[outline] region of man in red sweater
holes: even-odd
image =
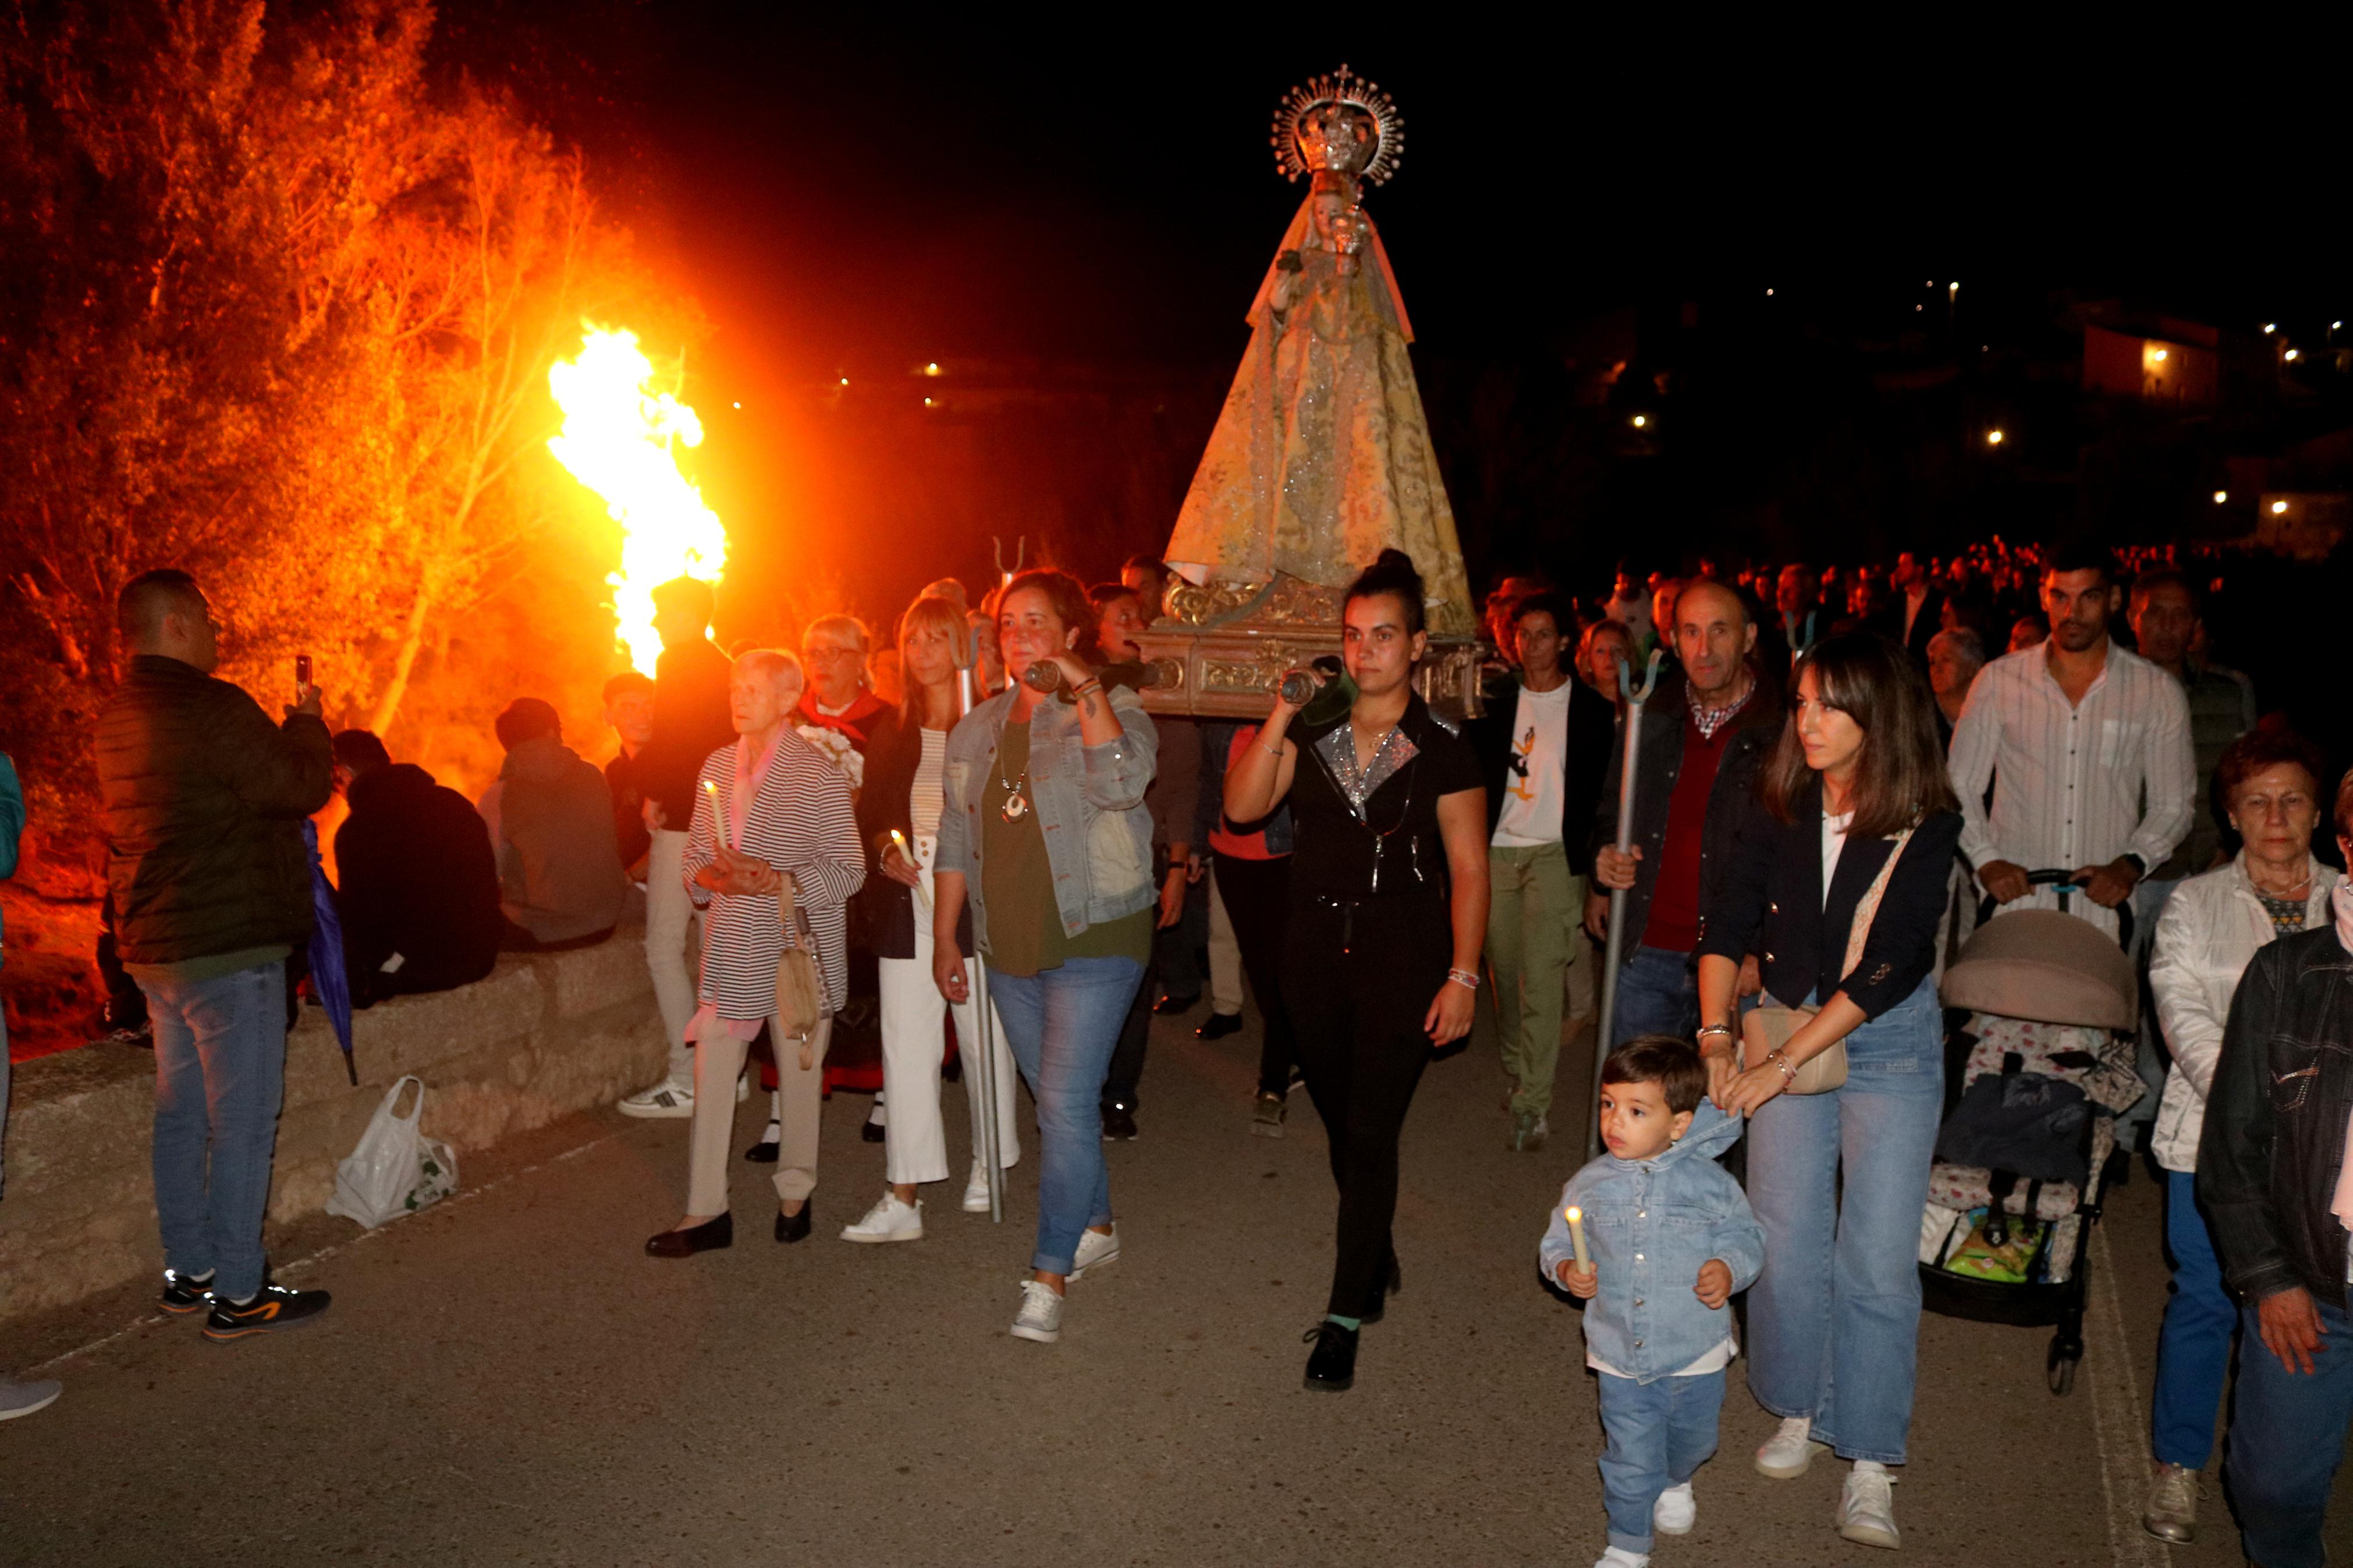
[[[1690,1037],[1698,1024],[1692,956],[1700,938],[1708,893],[1754,801],[1757,771],[1784,722],[1778,686],[1753,663],[1757,630],[1742,598],[1726,585],[1703,578],[1687,584],[1676,605],[1672,640],[1683,668],[1679,679],[1664,679],[1646,710],[1637,758],[1630,849],[1614,847],[1623,752],[1622,727],[1595,822],[1595,889],[1588,900],[1587,924],[1597,939],[1606,938],[1609,889],[1626,889],[1627,940],[1622,944],[1610,1048],[1641,1034]]]

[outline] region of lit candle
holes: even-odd
[[[890,837],[911,867],[918,863],[906,840],[900,831],[894,828],[890,831]],[[934,906],[933,899],[923,884],[920,878],[913,889],[926,912],[932,911]]]
[[[1569,1226],[1576,1264],[1579,1272],[1590,1271],[1591,1264],[1583,1226],[1582,1208],[1569,1205],[1565,1211],[1565,1216]]]
[[[702,784],[712,809],[714,841],[721,851],[728,851],[725,814],[715,781],[704,780]]]

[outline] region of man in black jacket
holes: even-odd
[[[2330,1490],[2353,1417],[2353,1314],[2348,1282],[2353,1272],[2353,1150],[2347,1147],[2353,1110],[2353,892],[2338,886],[2332,925],[2281,937],[2259,950],[2237,987],[2214,1072],[2198,1151],[2197,1194],[2232,1286],[2242,1297],[2242,1350],[2225,1467],[2248,1560],[2270,1568],[2321,1564]],[[2340,853],[2353,853],[2353,772],[2336,792]]]
[[[365,730],[348,730],[334,736],[332,753],[351,812],[335,837],[341,912],[353,1005],[364,1007],[387,996],[448,991],[487,976],[495,963],[503,921],[497,868],[480,817],[462,795],[437,784],[430,773],[412,763],[394,764],[379,738]]]
[[[1598,939],[1607,936],[1609,889],[1625,889],[1628,896],[1610,1048],[1641,1033],[1691,1037],[1698,1024],[1693,956],[1702,934],[1701,912],[1744,821],[1756,808],[1757,770],[1785,723],[1778,682],[1755,668],[1757,631],[1739,595],[1717,582],[1697,581],[1678,600],[1674,640],[1683,671],[1680,681],[1665,680],[1646,708],[1637,754],[1630,850],[1622,854],[1614,848],[1623,754],[1623,728],[1605,776],[1593,827],[1596,889],[1588,900],[1587,926]],[[1753,968],[1744,965],[1743,994],[1754,993]]]
[[[1559,1048],[1565,995],[1573,991],[1572,1018],[1592,1016],[1595,967],[1582,924],[1592,854],[1589,829],[1612,744],[1615,704],[1572,676],[1565,665],[1576,629],[1572,611],[1558,595],[1543,592],[1519,603],[1511,624],[1520,674],[1499,677],[1485,693],[1486,714],[1466,730],[1485,779],[1489,838],[1490,908],[1485,948],[1504,1070],[1511,1086],[1509,1148],[1527,1153],[1542,1149],[1548,1136],[1548,1112]]]
[[[716,601],[710,584],[682,576],[654,587],[655,626],[664,647],[656,663],[653,736],[638,758],[636,772],[650,839],[647,861],[647,957],[670,1048],[668,1069],[661,1080],[621,1100],[617,1109],[632,1117],[690,1119],[693,1110],[694,1054],[682,1034],[696,1007],[696,994],[688,962],[692,908],[684,886],[683,854],[693,811],[694,783],[709,753],[735,739],[727,694],[733,663],[708,637]]]
[[[166,1267],[161,1305],[177,1314],[208,1310],[205,1335],[224,1342],[294,1326],[328,1307],[328,1292],[294,1290],[269,1282],[262,1243],[286,1055],[285,962],[312,933],[311,865],[301,822],[326,804],[332,788],[330,744],[316,686],[304,686],[279,726],[240,689],[210,677],[218,661],[215,623],[198,585],[185,573],[163,569],[133,578],[118,598],[119,634],[132,655],[125,679],[97,721],[96,748],[121,958],[149,1000],[157,1077],[153,1158],[155,1197]]]

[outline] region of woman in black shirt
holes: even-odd
[[[1377,1318],[1401,1279],[1391,1241],[1402,1123],[1430,1052],[1465,1036],[1471,1026],[1488,898],[1484,794],[1477,761],[1469,745],[1437,720],[1410,685],[1426,644],[1421,579],[1405,554],[1388,550],[1351,584],[1344,602],[1343,658],[1358,692],[1348,714],[1289,733],[1300,710],[1278,699],[1253,742],[1226,774],[1223,806],[1229,820],[1258,821],[1288,798],[1295,826],[1282,983],[1305,1084],[1327,1131],[1332,1169],[1340,1194],[1336,1256],[1326,1318],[1305,1336],[1315,1342],[1305,1373],[1306,1387],[1337,1392],[1351,1387],[1360,1323]]]

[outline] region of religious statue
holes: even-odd
[[[1202,625],[1262,602],[1287,577],[1332,595],[1336,623],[1336,592],[1386,546],[1411,555],[1428,584],[1427,618],[1434,637],[1470,637],[1476,624],[1461,550],[1409,353],[1412,330],[1378,233],[1361,204],[1364,189],[1390,176],[1402,152],[1403,124],[1389,96],[1343,68],[1293,90],[1275,112],[1273,142],[1279,172],[1310,187],[1250,309],[1250,342],[1179,514],[1166,556],[1184,581],[1172,589],[1170,606],[1179,620]]]

